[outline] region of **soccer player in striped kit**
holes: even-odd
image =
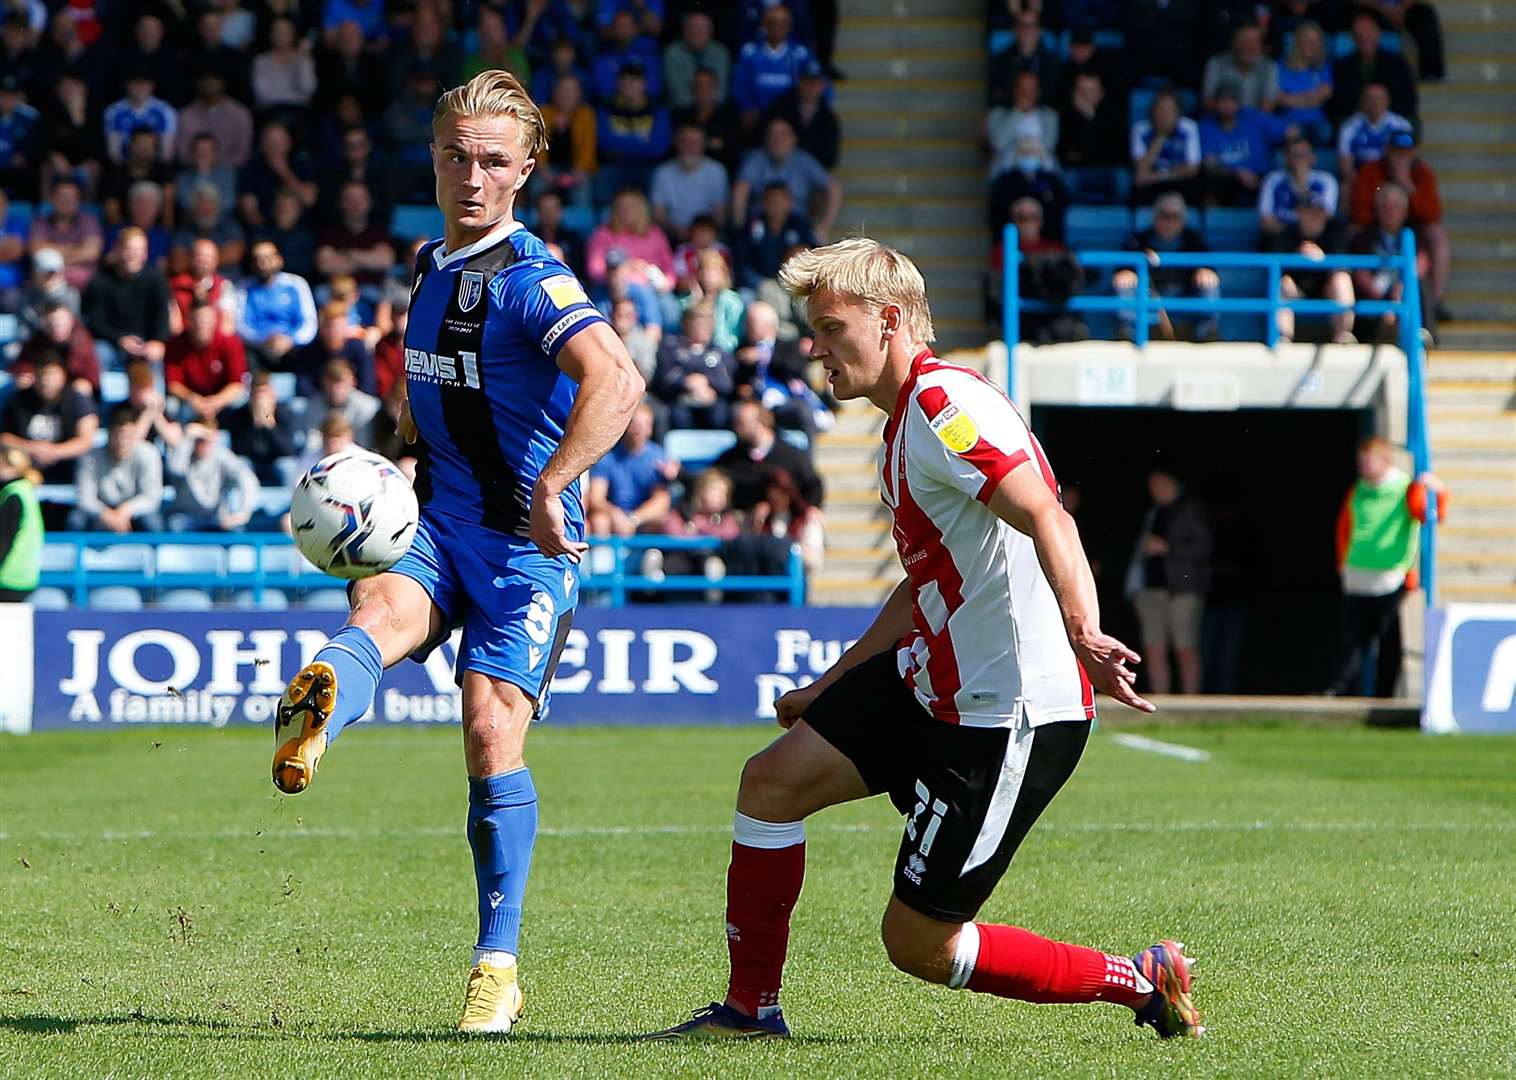
[[[513,202],[546,144],[544,119],[514,76],[493,69],[442,95],[434,113],[432,151],[445,236],[419,249],[404,347],[408,404],[401,431],[416,443],[421,521],[411,549],[391,570],[353,585],[349,622],[292,680],[276,712],[274,782],[288,794],[308,786],[333,738],[370,709],[383,668],[409,657],[421,659],[456,627],[464,628],[457,661],[469,792],[468,835],[474,858],[480,927],[459,1030],[474,1033],[507,1033],[522,1012],[516,957],[522,903],[537,827],[537,795],[523,755],[527,725],[546,710],[549,685],[578,600],[578,561],[587,548],[580,476],[621,438],[645,385],[624,347],[567,267],[513,217]]]
[[[727,891],[726,927],[731,967],[727,996],[655,1038],[786,1036],[779,995],[791,919],[805,871],[805,818],[827,806],[884,793],[907,819],[881,933],[892,964],[925,981],[1038,1003],[1114,1002],[1166,1037],[1201,1034],[1182,945],[1166,940],[1131,957],[1051,940],[1021,928],[974,922],[1031,826],[1073,772],[1091,729],[1096,689],[1145,712],[1154,708],[1134,692],[1136,653],[1100,630],[1096,590],[1073,520],[1061,508],[1057,483],[1040,445],[1004,394],[973,371],[935,358],[928,345],[934,338],[922,275],[904,254],[859,237],[795,255],[782,267],[781,284],[806,305],[818,359],[838,399],[866,397],[886,413],[880,495],[893,514],[897,550],[907,575],[866,632],[817,682],[781,697],[776,708],[785,733],[746,763],[739,787]]]

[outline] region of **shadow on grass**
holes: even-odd
[[[82,1028],[107,1026],[188,1027],[224,1034],[239,1034],[238,1026],[226,1020],[189,1017],[176,1017],[157,1016],[136,1011],[130,1013],[70,1018],[31,1014],[15,1016],[0,1016],[0,1029],[34,1035],[71,1034]]]

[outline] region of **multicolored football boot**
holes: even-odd
[[[777,1013],[763,1019],[750,1017],[722,1003],[714,1003],[696,1011],[691,1019],[668,1029],[643,1036],[649,1040],[704,1039],[739,1038],[744,1039],[789,1038],[790,1032],[781,1014]]]
[[[457,1030],[466,1034],[508,1034],[520,1019],[524,1011],[524,999],[518,983],[518,967],[513,963],[503,968],[482,961],[472,968],[467,982],[465,1005]]]
[[[275,713],[275,734],[276,748],[272,768],[273,783],[285,794],[295,794],[304,790],[313,779],[328,742],[326,726],[336,703],[336,674],[331,664],[315,660],[300,670],[287,686]]]
[[[1194,960],[1183,955],[1184,945],[1167,939],[1144,950],[1132,958],[1135,969],[1153,985],[1154,991],[1149,1000],[1136,1014],[1135,1021],[1138,1026],[1150,1026],[1163,1038],[1187,1037],[1198,1038],[1205,1034],[1202,1015],[1192,1002],[1190,969]]]

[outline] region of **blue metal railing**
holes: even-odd
[[[283,533],[143,533],[131,534],[59,532],[46,535],[47,546],[71,545],[74,553],[70,567],[43,570],[39,585],[69,591],[76,602],[83,602],[91,588],[125,586],[145,590],[184,588],[217,591],[250,589],[254,602],[261,602],[267,589],[306,591],[342,587],[346,582],[316,570],[295,554],[292,542]],[[581,590],[608,593],[612,606],[624,606],[631,591],[685,593],[715,589],[727,593],[782,592],[791,606],[803,606],[806,596],[805,574],[798,547],[791,545],[784,575],[731,575],[714,580],[702,575],[646,576],[628,567],[628,559],[647,550],[714,552],[721,548],[717,538],[641,535],[628,538],[591,539],[592,551],[582,565]],[[186,546],[224,549],[224,564],[217,569],[164,570],[155,555],[136,570],[88,567],[82,552],[125,546]],[[251,567],[235,569],[231,567],[233,548],[251,548]],[[611,551],[610,569],[595,573],[590,565],[604,561],[593,554],[596,548]],[[280,551],[276,566],[268,552]]]
[[[1402,230],[1399,252],[1393,256],[1363,255],[1328,255],[1316,260],[1307,256],[1266,253],[1162,253],[1152,257],[1136,251],[1078,251],[1076,256],[1084,267],[1125,268],[1135,271],[1138,281],[1132,296],[1077,295],[1062,304],[1020,298],[1019,269],[1023,258],[1016,226],[1008,223],[1003,230],[1002,322],[1007,351],[1007,393],[1016,395],[1016,358],[1021,312],[1130,312],[1135,320],[1134,343],[1140,350],[1148,343],[1150,322],[1160,310],[1194,314],[1265,314],[1265,344],[1272,349],[1278,344],[1277,311],[1283,307],[1302,315],[1331,315],[1351,310],[1363,316],[1396,315],[1400,347],[1407,359],[1408,393],[1407,442],[1418,475],[1431,469],[1420,292],[1414,231]],[[1394,270],[1403,283],[1400,301],[1359,300],[1348,306],[1331,300],[1284,299],[1280,280],[1287,271],[1361,270]],[[1151,294],[1150,271],[1157,268],[1263,269],[1268,277],[1265,297],[1158,297]],[[1429,498],[1421,539],[1421,575],[1428,607],[1435,600],[1436,498]]]

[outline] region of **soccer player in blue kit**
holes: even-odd
[[[352,585],[349,621],[291,681],[277,709],[273,777],[277,788],[292,795],[309,785],[332,738],[370,710],[383,669],[407,657],[422,658],[457,626],[464,628],[457,659],[469,794],[468,831],[477,882],[479,930],[459,1031],[507,1033],[522,1011],[516,956],[523,898],[537,826],[536,791],[522,755],[527,726],[545,710],[552,673],[571,623],[586,530],[579,477],[621,438],[645,385],[616,334],[597,312],[568,268],[513,217],[513,202],[547,143],[543,117],[514,76],[493,69],[442,95],[434,111],[432,153],[445,236],[418,251],[405,348],[408,407],[401,417],[402,435],[415,442],[421,522],[410,550],[391,570]]]

